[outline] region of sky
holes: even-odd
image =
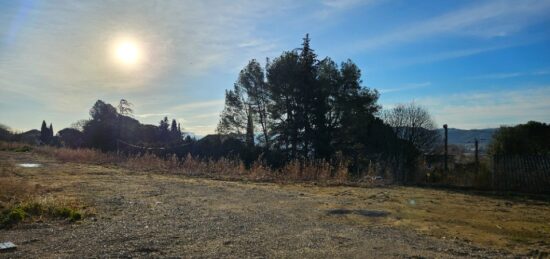
[[[362,69],[363,86],[379,90],[381,107],[390,108],[400,103],[414,102],[428,109],[438,125],[467,129],[512,125],[532,120],[550,122],[550,6],[550,0],[482,1],[381,0],[259,1],[255,0],[155,1],[95,1],[0,0],[0,122],[19,132],[40,127],[42,120],[53,123],[55,131],[68,127],[76,121],[89,118],[89,110],[98,98],[114,105],[123,97],[133,103],[134,117],[144,123],[157,124],[164,116],[177,119],[185,130],[200,135],[213,134],[223,106],[224,90],[232,87],[240,70],[251,59],[264,60],[299,47],[306,33],[310,34],[312,47],[320,58],[329,56],[338,63],[350,59]]]

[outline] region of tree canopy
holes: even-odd
[[[530,121],[525,124],[521,124],[511,127],[503,126],[494,134],[488,150],[490,154],[501,155],[501,154],[516,155],[531,155],[535,154],[540,155],[550,155],[550,124],[532,121]]]

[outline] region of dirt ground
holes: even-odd
[[[334,258],[426,257],[430,258],[539,256],[550,250],[550,202],[516,197],[507,199],[484,195],[408,187],[368,188],[338,187],[322,187],[311,185],[238,182],[219,181],[175,175],[131,171],[113,167],[58,162],[50,158],[29,153],[0,152],[0,159],[13,163],[41,163],[43,167],[18,169],[17,176],[47,188],[50,194],[74,198],[91,207],[94,213],[75,223],[58,220],[48,220],[22,223],[10,229],[0,230],[0,242],[13,241],[19,248],[14,252],[0,253],[0,258],[117,257],[218,257]]]

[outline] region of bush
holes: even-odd
[[[21,208],[15,207],[16,208],[9,209],[4,211],[0,217],[0,229],[5,228],[18,223],[19,222],[25,219],[26,215],[25,211]]]
[[[21,147],[16,148],[12,151],[17,152],[29,152],[33,149],[29,146],[23,146]]]

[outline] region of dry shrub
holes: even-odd
[[[116,164],[122,167],[134,170],[173,173],[182,173],[188,175],[199,175],[223,179],[275,180],[280,181],[311,181],[345,183],[349,180],[348,163],[342,159],[332,161],[318,160],[296,159],[289,162],[282,168],[277,170],[270,168],[261,157],[247,169],[242,161],[237,158],[201,159],[188,154],[185,158],[180,160],[175,154],[167,158],[163,158],[151,153],[131,155],[123,155],[112,153],[104,153],[98,150],[88,149],[76,149],[45,147],[38,147],[37,151],[44,154],[51,155],[63,162],[68,162],[98,164]]]
[[[347,162],[341,160],[329,162],[324,160],[297,160],[297,159],[289,162],[281,169],[278,175],[281,180],[304,181],[317,181],[321,182],[334,181],[339,183],[343,183],[347,181],[349,175]]]
[[[125,161],[121,163],[122,166],[133,170],[140,170],[149,171],[156,170],[164,172],[170,168],[166,160],[160,158],[153,154],[146,153],[144,154],[139,154],[127,157]]]
[[[36,150],[40,153],[50,155],[52,155],[59,160],[65,162],[85,163],[100,164],[118,163],[119,157],[113,153],[104,153],[98,150],[92,149],[86,149],[82,148],[76,149],[63,148],[45,147],[38,147]]]
[[[343,183],[348,181],[349,177],[349,172],[348,170],[349,166],[349,162],[341,160],[337,160],[339,161],[336,161],[334,166],[333,168],[334,172],[333,176],[335,181],[339,183]]]
[[[246,170],[244,165],[241,160],[237,159],[222,158],[215,160],[211,159],[202,162],[206,164],[206,169],[205,171],[209,174],[229,176],[239,176],[243,174]]]
[[[181,164],[181,168],[184,174],[194,175],[199,174],[199,173],[201,169],[201,161],[195,158],[190,154],[188,153],[186,157]]]
[[[274,171],[266,164],[265,160],[258,158],[257,160],[253,162],[248,171],[248,177],[253,180],[267,180],[273,178],[275,175]]]

